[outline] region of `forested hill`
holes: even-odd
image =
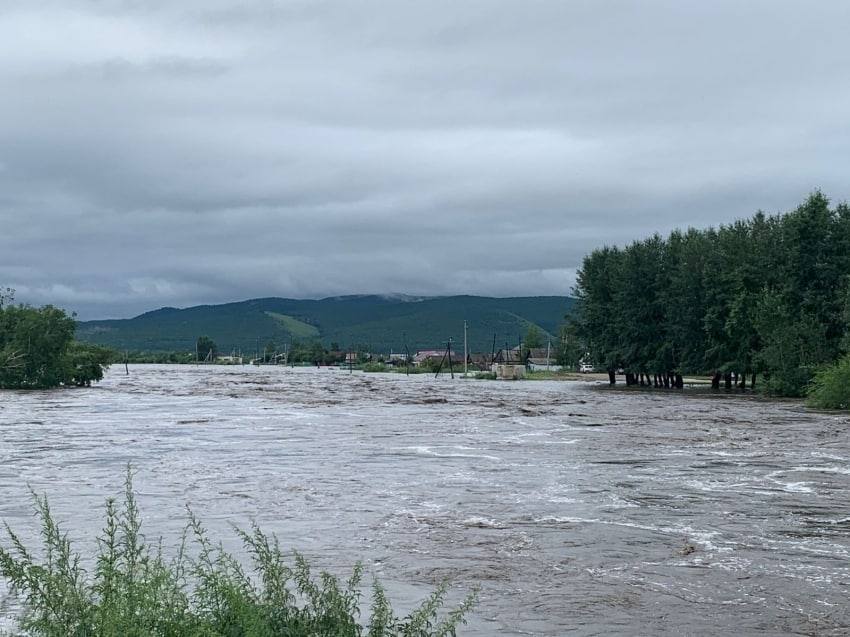
[[[524,297],[500,298],[461,296],[419,298],[375,295],[337,297],[315,300],[267,298],[217,305],[196,306],[184,309],[164,308],[146,313],[131,319],[80,322],[76,336],[81,340],[134,351],[192,351],[199,335],[211,336],[223,353],[233,349],[251,352],[271,341],[282,347],[292,339],[300,341],[320,341],[327,346],[335,342],[343,348],[365,345],[376,351],[401,350],[406,342],[411,349],[441,347],[450,336],[462,347],[464,319],[469,323],[468,338],[472,351],[490,351],[495,333],[498,346],[502,347],[507,339],[512,347],[533,323],[545,333],[554,336],[575,301],[567,297]]]

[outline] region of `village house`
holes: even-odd
[[[420,366],[432,359],[441,360],[446,351],[445,350],[418,350],[413,358],[413,365]]]
[[[526,362],[527,368],[531,371],[562,371],[562,366],[557,364],[555,353],[551,348],[534,348],[527,351],[527,357]]]

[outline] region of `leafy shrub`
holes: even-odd
[[[315,636],[352,637],[421,637],[454,635],[474,601],[472,594],[455,611],[440,613],[448,587],[442,585],[417,609],[401,620],[394,613],[383,589],[377,581],[373,582],[370,618],[365,629],[358,621],[363,570],[359,563],[346,583],[323,571],[315,578],[306,559],[295,552],[290,565],[277,540],[253,525],[250,531],[237,531],[252,561],[256,577],[251,577],[234,557],[212,541],[192,513],[176,557],[168,560],[162,555],[161,544],[149,545],[141,534],[141,520],[128,469],[123,505],[119,508],[113,498],[106,502],[106,524],[99,538],[92,577],[81,566],[81,560],[51,514],[46,496],[32,495],[42,527],[44,557],[40,561],[24,545],[18,536],[6,525],[11,542],[9,550],[0,546],[0,572],[23,601],[25,611],[19,622],[22,630],[28,635],[94,637],[110,636],[299,637]]]
[[[89,387],[92,381],[99,381],[103,379],[104,372],[116,354],[107,348],[92,344],[73,341],[69,345],[66,357],[66,367],[64,383],[75,385],[79,387]]]
[[[846,355],[835,364],[821,370],[817,373],[809,388],[807,404],[812,407],[824,409],[839,409],[846,410],[850,409],[850,355]]]

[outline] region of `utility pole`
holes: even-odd
[[[468,324],[466,320],[464,320],[464,377],[467,377],[468,373],[468,355],[467,334]]]
[[[550,356],[551,344],[551,340],[550,338],[547,342],[547,371],[551,370],[550,369]]]

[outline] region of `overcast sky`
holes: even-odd
[[[0,284],[15,286],[20,302],[59,304],[86,318],[125,317],[165,305],[182,306],[268,296],[308,298],[357,293],[527,295],[568,293],[583,254],[604,243],[619,243],[677,226],[703,226],[793,207],[818,187],[834,201],[850,199],[850,1],[799,1],[474,1],[94,0],[3,0],[0,4]]]

